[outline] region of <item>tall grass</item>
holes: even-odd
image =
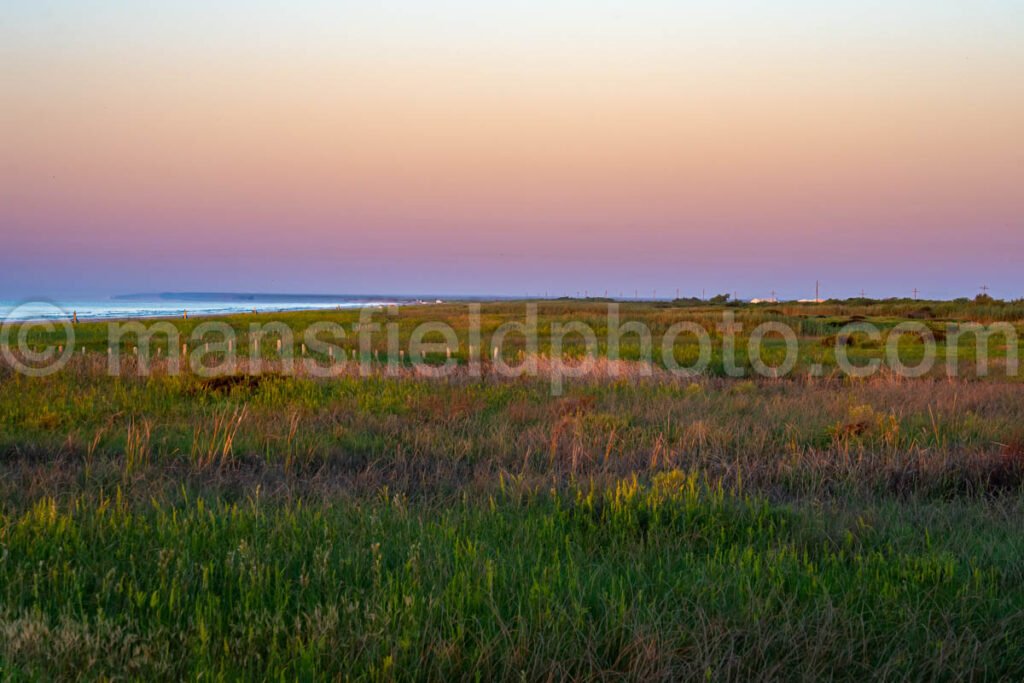
[[[246,406],[242,406],[214,414],[211,425],[195,427],[189,458],[190,463],[196,468],[201,470],[215,465],[222,468],[231,465],[236,435],[246,416]]]
[[[150,375],[105,375],[106,352],[81,355],[59,375],[31,379],[0,368],[0,674],[11,679],[553,680],[971,679],[1012,681],[1024,677],[1024,536],[1018,527],[1024,500],[1024,388],[1003,378],[906,380],[887,372],[868,380],[802,374],[784,379],[676,378],[665,373],[609,372],[609,360],[555,397],[546,378],[474,376],[464,368],[444,379],[424,379],[407,366],[392,375],[379,363],[367,377],[353,371],[330,379],[276,374],[273,344],[265,343],[269,372],[208,380],[190,372],[170,375],[157,360]],[[758,320],[802,320],[806,357],[828,360],[820,340],[860,308],[846,304],[738,308],[748,326]],[[601,320],[596,305],[544,303],[544,325],[569,312]],[[667,327],[677,310],[639,303],[633,309],[658,330]],[[489,307],[483,318],[492,329],[515,313],[513,305]],[[722,311],[693,306],[686,314],[711,319]],[[911,304],[891,303],[893,314],[906,315]],[[465,316],[458,307],[436,307],[450,317]],[[957,313],[934,305],[933,316]]]
[[[499,680],[610,677],[661,679],[838,678],[1018,678],[1024,671],[1024,628],[1018,583],[1006,583],[1024,562],[1024,544],[1005,540],[1013,524],[968,508],[952,528],[936,521],[928,509],[900,510],[897,525],[890,505],[871,506],[855,518],[813,515],[733,492],[679,471],[668,471],[646,486],[629,478],[610,488],[575,487],[561,495],[508,489],[485,504],[461,503],[439,509],[394,498],[326,507],[264,507],[255,498],[234,505],[193,499],[171,509],[157,506],[132,511],[115,499],[72,501],[63,507],[50,498],[4,521],[6,559],[1,565],[0,657],[11,675],[270,678],[441,679],[483,677]],[[997,543],[1000,552],[977,555],[978,547]]]

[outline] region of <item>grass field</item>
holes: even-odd
[[[599,372],[567,381],[558,396],[545,376],[506,378],[487,371],[470,374],[466,306],[404,307],[395,318],[403,345],[419,323],[442,319],[456,329],[458,370],[439,380],[420,376],[403,359],[391,374],[383,331],[372,340],[370,372],[323,378],[284,375],[274,343],[261,345],[267,373],[210,377],[188,370],[176,375],[156,358],[147,377],[136,372],[133,337],[122,340],[123,372],[109,376],[107,323],[76,325],[75,358],[49,377],[26,377],[0,364],[0,670],[6,678],[469,680],[641,679],[652,680],[880,679],[1020,680],[1024,675],[1024,383],[1005,373],[1008,341],[991,339],[990,377],[973,373],[974,340],[953,349],[967,371],[951,379],[940,368],[912,381],[887,370],[860,381],[835,372],[834,337],[851,320],[870,321],[885,332],[910,319],[933,328],[943,358],[949,324],[1008,322],[1020,330],[1024,305],[991,303],[848,303],[717,307],[623,304],[621,319],[644,321],[656,339],[679,320],[700,321],[720,340],[715,325],[727,309],[748,331],[764,321],[784,321],[799,333],[800,363],[786,378],[726,377],[718,355],[700,377]],[[543,357],[553,323],[584,320],[597,331],[598,355],[606,355],[606,309],[601,302],[543,302],[537,311]],[[324,319],[352,325],[358,312],[233,316],[240,351],[252,351],[246,331],[253,321],[282,321],[297,333]],[[482,306],[482,345],[502,323],[524,318],[521,303]],[[850,340],[850,355],[862,361],[883,356],[882,343]],[[905,360],[921,358],[923,340],[907,337],[899,347]],[[620,357],[633,363],[642,357],[640,345],[624,338]],[[517,360],[527,347],[512,334],[502,355]],[[678,359],[693,358],[692,340],[680,340],[673,350]],[[204,321],[177,320],[184,339]],[[33,344],[59,343],[54,335],[32,333]],[[359,357],[354,333],[340,347]],[[584,352],[578,340],[565,345],[570,355]],[[766,343],[766,361],[782,352]]]

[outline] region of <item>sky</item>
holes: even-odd
[[[1024,35],[1024,3],[1019,0],[840,0],[676,1],[526,0],[501,4],[459,0],[361,2],[6,0],[0,14],[0,300],[165,291],[554,295],[735,293],[742,297],[811,297],[818,279],[824,296],[958,296],[974,296],[984,284],[1000,298],[1024,297]]]

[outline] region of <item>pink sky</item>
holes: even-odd
[[[20,7],[2,42],[4,92],[0,120],[0,298],[161,290],[259,290],[328,292],[565,293],[633,290],[738,291],[741,296],[804,295],[818,277],[832,294],[906,295],[913,286],[935,296],[973,295],[984,282],[1006,297],[1024,296],[1016,262],[1024,246],[1024,21],[1013,3],[927,3],[891,16],[781,2],[799,15],[752,8],[725,18],[706,5],[695,18],[660,1],[618,23],[611,3],[581,24],[567,6],[555,19],[535,9],[500,17],[449,1],[428,18],[364,11],[352,17],[316,5],[321,15],[277,23],[271,7],[210,18],[198,10],[153,19],[127,11],[74,17],[71,6]]]

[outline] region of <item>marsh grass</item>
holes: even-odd
[[[11,679],[149,679],[554,680],[1021,679],[1024,675],[1024,540],[1019,528],[1024,477],[1024,385],[1003,379],[906,379],[887,372],[867,380],[799,375],[783,379],[679,378],[627,361],[616,376],[603,359],[556,397],[544,377],[472,376],[464,366],[445,379],[426,379],[407,366],[394,375],[378,362],[367,377],[351,371],[329,379],[283,375],[269,350],[263,370],[215,378],[168,373],[157,359],[149,376],[105,374],[106,353],[79,354],[60,375],[28,379],[0,366],[0,673]],[[751,320],[807,315],[801,306],[742,311]],[[667,325],[673,310],[639,306],[654,324]],[[578,304],[545,304],[547,320],[577,309]],[[849,318],[863,309],[824,306],[826,316]],[[809,323],[815,334],[834,334],[835,320]],[[820,339],[807,337],[809,353],[822,354]],[[498,325],[510,307],[484,316]]]
[[[619,323],[640,322],[652,331],[655,367],[665,367],[660,351],[662,338],[673,324],[687,320],[706,328],[713,343],[707,374],[725,376],[725,366],[721,347],[723,315],[729,313],[742,328],[736,333],[737,363],[749,374],[752,367],[745,352],[751,331],[763,322],[785,323],[797,332],[801,341],[797,372],[802,373],[819,364],[827,371],[835,368],[835,335],[850,322],[869,322],[883,332],[880,343],[853,336],[855,343],[847,344],[848,357],[855,365],[882,358],[891,329],[922,310],[923,302],[897,301],[868,303],[832,302],[818,305],[790,304],[770,306],[675,306],[665,302],[619,304]],[[377,366],[390,362],[405,367],[411,362],[408,352],[400,359],[388,356],[385,334],[379,330],[370,336],[368,355],[359,347],[360,313],[353,310],[234,315],[221,319],[233,328],[238,342],[233,348],[240,361],[237,373],[246,373],[252,358],[278,364],[286,360],[300,367],[305,359],[327,365],[332,360],[322,354],[302,353],[301,339],[312,324],[327,322],[341,324],[347,332],[345,339],[332,339],[342,350],[334,362],[348,361],[341,373],[354,373],[363,362]],[[99,372],[108,365],[107,351],[116,345],[124,374],[137,374],[154,363],[165,367],[180,350],[161,334],[154,336],[148,359],[136,356],[137,335],[125,334],[117,344],[110,344],[107,322],[82,322],[75,326],[76,349],[85,349],[85,356],[76,351],[73,364],[80,372]],[[424,323],[447,323],[454,329],[458,343],[451,351],[451,360],[464,365],[470,360],[467,304],[402,307],[396,315],[381,309],[373,314],[373,324],[397,324],[399,347],[408,349],[411,332]],[[571,320],[585,323],[593,329],[597,340],[596,355],[600,360],[608,356],[609,322],[607,304],[595,302],[529,302],[537,306],[538,358],[550,363],[553,324]],[[929,302],[932,317],[922,319],[938,342],[939,357],[946,356],[945,326],[977,323],[1010,322],[1019,333],[1024,319],[1024,303]],[[473,354],[487,365],[492,334],[503,324],[525,320],[527,302],[483,303],[480,316],[481,335]],[[295,340],[295,348],[278,350],[279,334],[266,336],[260,345],[250,331],[250,325],[279,323],[289,328]],[[688,367],[699,358],[699,347],[693,335],[680,335],[671,348],[677,362]],[[960,360],[963,376],[970,377],[976,366],[975,340],[967,334],[952,354]],[[158,321],[173,324],[192,353],[209,339],[191,339],[203,319]],[[530,354],[522,334],[507,335],[502,357],[513,365]],[[910,366],[921,360],[925,346],[911,335],[902,335],[899,344],[902,359]],[[623,334],[618,359],[629,362],[643,360],[641,344],[636,334]],[[764,339],[762,361],[775,365],[786,355],[782,340],[770,335]],[[28,337],[30,346],[37,349],[64,343],[61,330],[51,333],[33,329]],[[588,352],[580,335],[568,334],[562,342],[564,358],[578,360]],[[995,370],[1006,356],[1005,340],[994,334],[987,349]],[[204,358],[211,365],[223,356],[213,351]],[[435,364],[447,360],[444,353],[429,358]]]
[[[254,497],[235,504],[190,499],[170,508],[156,504],[132,508],[120,496],[72,501],[63,506],[45,498],[5,523],[6,560],[0,567],[6,613],[0,617],[6,671],[69,677],[111,675],[170,678],[204,675],[251,678],[347,675],[364,679],[459,678],[481,675],[500,680],[590,677],[717,679],[820,677],[998,677],[1022,671],[1023,622],[1013,585],[1024,551],[999,518],[1020,513],[1014,504],[936,507],[879,502],[852,515],[816,515],[733,492],[693,474],[669,469],[645,485],[630,477],[608,488],[577,484],[558,494],[514,487],[493,492],[487,504],[460,502],[437,507],[386,494],[354,505],[269,507]]]

